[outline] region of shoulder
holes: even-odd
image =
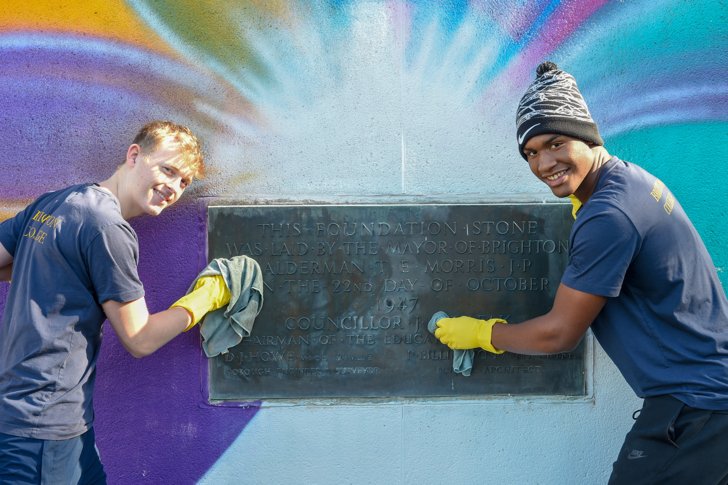
[[[636,187],[640,187],[645,185],[650,186],[655,179],[654,176],[636,164],[622,160],[614,156],[601,167],[599,177],[592,199],[606,199],[612,197],[616,194],[625,194]]]
[[[64,224],[77,227],[79,236],[82,240],[91,241],[100,236],[105,239],[119,238],[136,244],[137,238],[135,232],[129,223],[122,217],[118,200],[111,193],[95,184],[83,184],[69,189],[65,196],[65,205],[60,216],[64,218]]]
[[[571,232],[572,246],[588,240],[598,245],[605,244],[624,238],[631,239],[639,232],[635,221],[633,208],[635,204],[631,199],[633,184],[629,181],[633,176],[634,168],[638,168],[613,156],[601,169],[597,186],[594,192],[578,213]]]
[[[52,191],[46,192],[37,197],[18,213],[7,220],[24,225],[32,221],[46,222],[50,219],[53,220],[66,210],[68,201],[83,185],[75,185]]]
[[[98,211],[108,210],[109,208],[118,207],[118,202],[114,196],[108,191],[95,184],[86,184],[75,187],[69,191],[69,201],[79,206],[89,206],[89,210]]]
[[[615,157],[604,166],[594,193],[584,206],[584,214],[615,213],[619,212],[643,233],[649,232],[649,228],[660,223],[662,213],[670,206],[675,204],[674,198],[664,183],[657,177],[641,167],[633,163],[620,160]]]
[[[642,168],[635,164],[612,157],[601,169],[598,182],[594,192],[580,212],[576,222],[598,214],[620,214],[633,221],[639,218],[642,210],[649,201],[655,197],[655,192],[660,185],[660,181],[654,176]]]
[[[129,225],[122,217],[118,200],[111,193],[95,184],[87,184],[78,187],[68,194],[67,201],[70,209],[76,217],[82,218],[85,224],[94,226],[103,227],[107,225]]]

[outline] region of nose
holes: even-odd
[[[162,192],[167,202],[172,202],[179,198],[184,190],[181,186],[181,182],[178,180],[168,180],[167,182],[162,184]]]
[[[184,192],[185,188],[182,177],[176,176],[168,181],[167,186],[169,187],[170,191],[169,197],[175,197],[177,198]]]
[[[555,159],[548,151],[544,150],[539,152],[536,156],[535,165],[535,172],[540,175],[547,174],[551,171],[556,164]]]

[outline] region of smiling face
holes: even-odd
[[[126,164],[127,173],[124,196],[120,197],[122,205],[122,211],[127,219],[142,214],[158,215],[165,209],[175,203],[192,181],[193,172],[186,163],[183,150],[178,143],[168,139],[162,139],[155,147],[145,150],[135,143],[128,148]]]
[[[593,148],[583,141],[569,136],[557,134],[543,134],[531,137],[524,146],[523,151],[533,174],[546,184],[557,197],[564,197],[574,194],[583,202],[590,196],[596,183],[596,157]]]

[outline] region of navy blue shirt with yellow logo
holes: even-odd
[[[0,433],[43,439],[67,439],[84,433],[93,423],[92,398],[96,363],[100,347],[102,325],[105,319],[101,303],[110,300],[125,302],[138,299],[145,294],[137,273],[138,241],[133,229],[122,217],[117,199],[109,192],[94,184],[83,184],[43,195],[14,217],[0,224],[0,242],[13,257],[13,273],[0,331]]]
[[[570,258],[561,283],[586,293],[607,297],[606,305],[592,324],[593,333],[639,397],[671,395],[692,407],[713,410],[728,410],[728,302],[712,261],[700,237],[677,200],[662,182],[636,165],[612,157],[601,169],[594,193],[579,211],[570,236]]]

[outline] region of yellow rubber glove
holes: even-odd
[[[582,204],[582,203],[574,194],[568,196],[571,202],[572,206],[572,215],[574,219],[576,219],[577,213],[580,208],[581,208]]]
[[[222,276],[220,275],[201,276],[197,281],[192,291],[185,295],[174,303],[171,307],[182,307],[190,313],[192,322],[183,331],[187,331],[194,327],[204,316],[207,313],[221,308],[229,303],[231,296],[230,292]]]
[[[497,318],[493,318],[488,320],[482,320],[465,316],[454,318],[443,318],[438,321],[435,335],[440,341],[451,349],[467,350],[479,347],[491,353],[500,354],[505,352],[494,348],[491,342],[492,330],[493,326],[497,323],[507,324],[505,320]]]

